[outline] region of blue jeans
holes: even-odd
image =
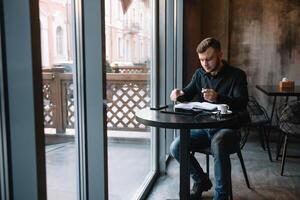
[[[214,200],[220,200],[227,199],[229,191],[231,172],[230,153],[234,152],[238,146],[239,142],[239,138],[237,135],[235,130],[231,129],[192,129],[190,136],[190,148],[194,149],[198,147],[201,148],[210,147],[214,158],[215,187]],[[200,183],[204,179],[206,175],[201,167],[195,157],[191,153],[190,158],[190,174],[192,178],[196,183]],[[172,143],[170,147],[170,151],[173,157],[179,162],[180,158],[180,136],[178,136]]]

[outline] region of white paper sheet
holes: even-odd
[[[210,103],[206,102],[188,102],[186,103],[181,103],[174,106],[175,108],[188,109],[186,110],[197,109],[209,110],[211,111],[217,109],[217,104]]]

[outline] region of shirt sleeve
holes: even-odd
[[[237,111],[241,110],[245,110],[247,106],[248,100],[248,95],[247,80],[245,72],[241,71],[241,73],[237,73],[236,80],[233,85],[233,91],[232,95],[227,95],[229,96],[219,94],[218,97],[217,102],[222,103],[228,104],[232,110]]]
[[[177,100],[178,101],[182,102],[187,101],[191,101],[197,93],[197,81],[198,77],[197,72],[193,75],[192,79],[188,85],[183,89],[184,95],[178,97]]]

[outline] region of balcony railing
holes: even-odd
[[[64,133],[66,128],[74,128],[74,103],[73,86],[73,82],[72,73],[64,73],[64,68],[55,68],[51,69],[43,70],[43,88],[44,110],[44,128],[55,128],[57,133]]]
[[[144,108],[149,106],[150,100],[150,93],[148,83],[149,77],[149,73],[139,73],[135,74],[125,73],[111,73],[107,75],[107,97],[108,101],[107,118],[108,120],[107,125],[109,129],[113,129],[132,130],[137,130],[146,129],[143,125],[137,122],[134,114],[136,110]]]
[[[149,106],[150,102],[150,94],[148,80],[149,82],[150,73],[107,73],[107,80],[106,85],[107,91],[107,125],[108,129],[115,130],[121,129],[124,130],[136,130],[141,131],[146,130],[145,126],[139,123],[135,119],[134,114],[136,110]],[[55,128],[57,133],[64,133],[67,128],[74,128],[75,119],[74,114],[75,106],[74,108],[73,82],[72,73],[66,73],[60,68],[55,68],[50,70],[43,70],[43,84],[44,106],[44,124],[45,128]]]
[[[150,69],[144,66],[116,66],[112,67],[112,72],[115,73],[149,73],[150,71]]]

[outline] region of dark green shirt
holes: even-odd
[[[177,98],[178,101],[191,101],[196,95],[197,101],[201,102],[205,101],[201,92],[202,88],[210,89],[214,89],[218,93],[218,97],[216,103],[220,104],[224,103],[229,105],[230,109],[234,111],[238,111],[245,110],[248,102],[248,97],[247,80],[245,72],[240,69],[234,67],[229,65],[223,61],[224,66],[221,69],[217,74],[213,76],[210,73],[206,73],[202,67],[196,70],[194,74],[190,83],[183,89],[184,95]]]

